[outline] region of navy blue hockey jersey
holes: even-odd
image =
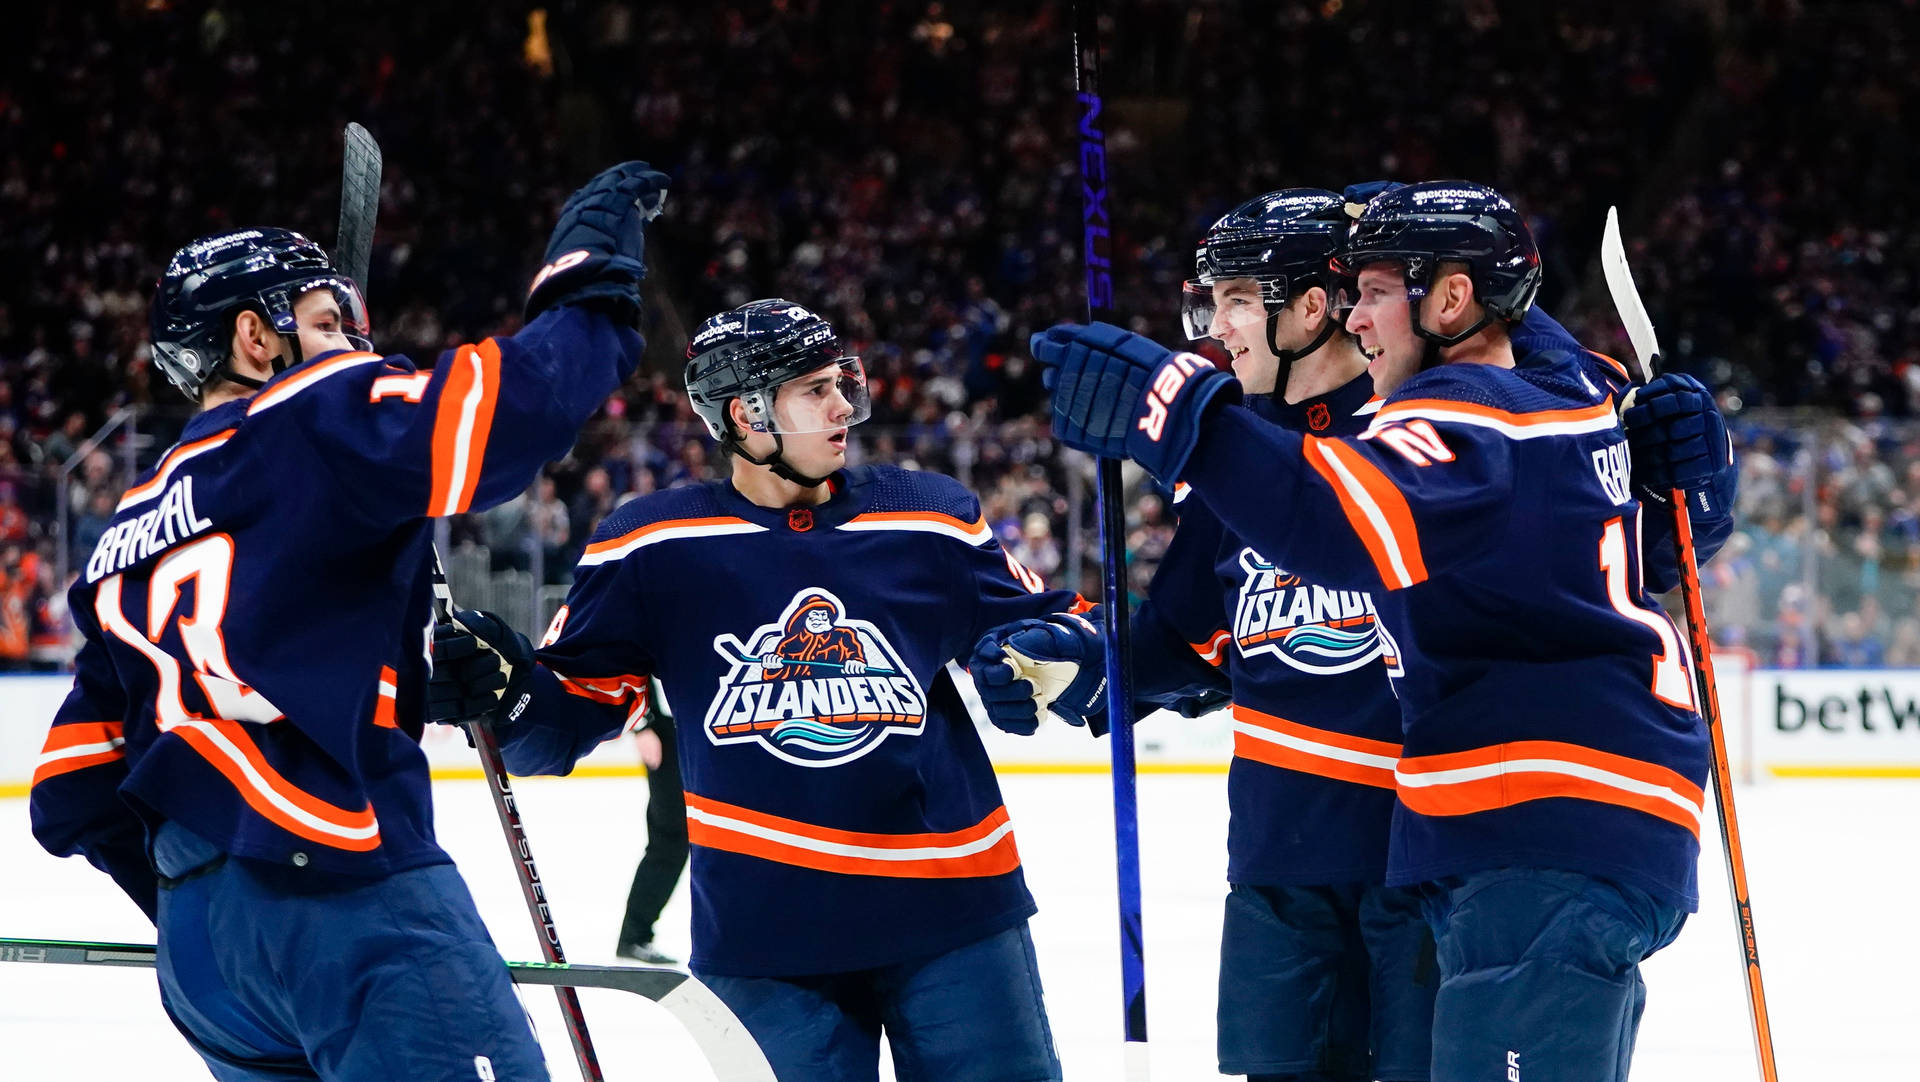
[[[1399,885],[1508,864],[1563,867],[1622,880],[1681,906],[1693,907],[1707,752],[1682,637],[1646,592],[1641,555],[1642,508],[1631,491],[1628,448],[1613,411],[1613,388],[1596,383],[1584,358],[1560,354],[1536,357],[1517,370],[1458,363],[1417,374],[1390,396],[1358,438],[1290,432],[1235,406],[1211,415],[1184,478],[1230,528],[1289,569],[1342,588],[1370,590],[1402,653],[1403,753],[1395,771],[1399,802],[1392,833],[1387,882]]]
[[[1195,689],[1194,661],[1217,667],[1231,685],[1234,752],[1229,771],[1228,880],[1246,885],[1382,882],[1387,866],[1387,839],[1395,802],[1395,769],[1401,750],[1401,713],[1388,676],[1400,672],[1400,652],[1367,590],[1329,588],[1266,556],[1225,526],[1205,502],[1186,492],[1180,502],[1180,523],[1134,621],[1134,660],[1140,697],[1168,701]],[[1370,377],[1364,375],[1325,395],[1289,405],[1264,395],[1249,398],[1249,409],[1269,421],[1295,431],[1352,436],[1365,429],[1377,407]]]
[[[277,374],[256,394],[202,411],[152,472],[128,490],[70,594],[72,614],[85,635],[73,691],[58,712],[33,780],[31,808],[35,836],[55,855],[85,853],[145,904],[154,886],[142,852],[142,823],[173,819],[230,853],[288,866],[370,876],[448,860],[433,838],[426,760],[418,746],[429,660],[431,518],[493,506],[524,490],[542,463],[566,453],[580,426],[638,362],[640,335],[582,308],[561,306],[515,334],[452,349],[428,372],[405,359],[364,353],[326,354]]]
[[[1033,913],[1007,813],[980,738],[952,686],[954,665],[984,632],[1009,621],[1085,607],[1072,593],[1051,591],[1001,549],[972,495],[950,478],[888,467],[854,467],[835,475],[830,500],[810,508],[768,509],[751,503],[724,480],[652,494],[623,505],[602,524],[581,559],[575,585],[545,638],[526,713],[500,733],[509,767],[517,773],[559,773],[643,711],[647,676],[656,676],[676,709],[690,838],[694,968],[727,975],[776,976],[848,971],[939,953],[1016,925]]]

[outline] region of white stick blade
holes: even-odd
[[[1659,352],[1656,334],[1631,274],[1619,228],[1617,208],[1609,207],[1602,239],[1601,258],[1602,268],[1614,304],[1634,350],[1637,370],[1634,382],[1642,382],[1656,374]]]

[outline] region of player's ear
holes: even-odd
[[[744,433],[750,431],[751,419],[743,400],[737,397],[729,400],[727,404],[727,415],[737,433]]]
[[[1330,318],[1329,303],[1327,291],[1323,287],[1313,286],[1300,296],[1298,300],[1302,321],[1307,331],[1317,334],[1326,319]]]
[[[251,310],[243,310],[235,317],[235,327],[231,345],[232,354],[235,360],[247,362],[255,366],[270,367],[272,358],[279,353],[281,346],[278,335],[260,314]]]
[[[1455,328],[1463,327],[1473,322],[1472,310],[1476,301],[1471,277],[1462,269],[1449,267],[1443,276],[1438,291],[1441,308],[1439,315],[1441,324],[1450,334]]]

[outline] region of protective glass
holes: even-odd
[[[772,389],[774,404],[763,430],[783,434],[802,434],[829,431],[858,424],[867,419],[871,412],[870,392],[863,366],[857,356],[839,358],[836,365],[820,369],[781,384]]]
[[[328,288],[339,308],[340,319],[337,327],[329,328],[343,334],[354,349],[372,352],[370,320],[365,302],[356,284],[345,277],[322,277],[264,291],[260,296],[275,330],[283,335],[296,334],[298,327],[294,309],[302,297],[315,289]]]
[[[1270,305],[1262,299],[1263,289],[1252,279],[1223,279],[1197,278],[1184,281],[1182,292],[1182,322],[1188,339],[1196,341],[1215,337],[1237,328],[1260,323],[1279,311],[1280,305]]]

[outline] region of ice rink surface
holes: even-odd
[[[1920,1079],[1920,1039],[1912,1009],[1920,955],[1907,913],[1920,897],[1920,781],[1791,781],[1742,788],[1738,796],[1782,1080]],[[1109,1080],[1122,1076],[1109,780],[1103,775],[1011,774],[1002,778],[1029,881],[1042,909],[1033,924],[1052,1024],[1068,1079]],[[1184,1081],[1214,1078],[1213,1023],[1226,822],[1225,779],[1219,775],[1147,775],[1140,779],[1152,1077]],[[11,1082],[78,1079],[204,1079],[209,1076],[161,1014],[151,970],[0,964],[0,1077]],[[1736,940],[1717,835],[1710,826],[1702,866],[1703,905],[1677,941],[1644,967],[1650,995],[1634,1065],[1635,1082],[1711,1082],[1755,1078]],[[526,822],[571,961],[609,962],[632,870],[643,846],[644,783],[636,777],[519,782]],[[0,800],[0,936],[151,941],[151,928],[110,882],[79,860],[54,861],[31,842],[25,800]],[[504,953],[513,959],[536,960],[539,954],[484,787],[478,781],[436,783],[439,834],[465,874]],[[609,1080],[696,1080],[712,1077],[666,1013],[629,995],[590,991],[583,997]],[[556,1080],[578,1077],[550,990],[526,989]],[[687,902],[684,883],[661,924],[659,945],[682,958],[687,951]],[[833,925],[857,928],[859,914],[828,914]]]

